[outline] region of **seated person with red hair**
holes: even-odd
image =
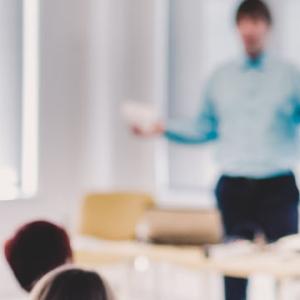
[[[44,221],[36,221],[26,224],[19,228],[16,232],[4,245],[4,253],[7,261],[21,287],[28,292],[31,291],[37,281],[46,274],[56,268],[72,261],[72,251],[70,241],[68,235],[64,229],[54,224]]]

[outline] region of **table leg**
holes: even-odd
[[[284,300],[284,280],[282,279],[276,279],[275,284],[275,296],[276,300]]]
[[[200,273],[201,284],[199,284],[200,293],[199,298],[199,299],[214,300],[213,293],[214,292],[212,292],[215,287],[212,286],[212,283],[213,273],[209,271],[204,271]]]

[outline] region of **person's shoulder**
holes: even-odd
[[[237,60],[232,59],[222,63],[217,67],[214,69],[211,75],[211,79],[214,80],[216,80],[223,77],[223,76],[227,76],[233,72],[238,69],[239,65],[239,61]]]
[[[228,60],[222,63],[215,69],[215,73],[218,74],[225,73],[236,69],[239,68],[240,64],[240,61],[237,59],[230,59],[232,60]]]
[[[300,70],[299,66],[292,62],[288,61],[286,61],[285,64],[288,71],[293,75],[297,77],[300,77]]]
[[[300,77],[300,67],[290,60],[286,58],[277,56],[271,56],[269,59],[270,62],[275,66],[283,71],[292,75],[299,75]]]

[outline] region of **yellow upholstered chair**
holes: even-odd
[[[80,230],[80,234],[107,240],[131,240],[135,239],[136,226],[145,212],[147,210],[154,207],[154,202],[151,196],[145,194],[133,193],[104,193],[102,194],[90,194],[85,198],[81,212]]]

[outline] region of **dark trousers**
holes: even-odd
[[[234,237],[248,239],[252,239],[259,232],[264,234],[268,241],[274,241],[284,236],[297,233],[298,231],[298,208],[299,194],[294,175],[291,173],[281,176],[263,179],[252,179],[240,177],[234,177],[222,176],[219,181],[216,188],[216,195],[219,208],[221,212],[226,237]],[[246,300],[247,280],[225,277],[225,300]]]

